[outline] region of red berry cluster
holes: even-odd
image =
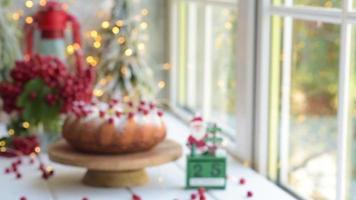
[[[13,139],[11,145],[14,150],[21,152],[21,154],[25,155],[29,155],[32,153],[36,153],[36,148],[39,147],[39,142],[38,138],[34,135],[30,135],[32,136],[17,136],[13,137]]]
[[[132,200],[142,200],[140,196],[136,194],[133,194],[132,196]]]
[[[22,178],[22,174],[19,169],[19,166],[23,164],[23,161],[20,159],[22,158],[19,158],[12,162],[10,166],[5,168],[5,174],[15,174],[16,179],[20,179]],[[42,178],[46,180],[54,175],[54,170],[52,169],[48,169],[38,158],[39,163],[39,167],[38,169],[40,172],[41,170]],[[34,164],[35,160],[31,157],[29,161],[29,164]]]
[[[195,193],[191,194],[191,200],[206,200],[205,192],[206,194],[205,188],[199,188],[198,191],[198,193]]]
[[[23,90],[24,86],[30,81],[34,79],[39,78],[44,81],[45,84],[56,91],[56,93],[47,95],[44,101],[52,105],[59,101],[61,105],[61,111],[66,112],[70,111],[74,101],[85,101],[87,102],[91,100],[92,92],[92,84],[94,80],[94,73],[92,69],[85,69],[78,68],[75,73],[71,73],[63,63],[58,59],[54,57],[36,55],[25,61],[17,61],[14,67],[10,73],[13,82],[6,82],[0,83],[0,96],[4,102],[4,110],[10,113],[10,112],[19,110],[16,105],[16,100]],[[33,100],[37,97],[37,93],[31,93],[29,98]]]

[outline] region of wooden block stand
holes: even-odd
[[[103,154],[93,154],[83,153],[75,150],[71,147],[63,140],[62,140],[50,146],[48,152],[50,160],[62,164],[81,167],[85,167],[87,171],[83,179],[83,183],[91,186],[100,187],[126,187],[142,185],[146,184],[149,179],[145,169],[147,167],[155,166],[174,161],[178,159],[182,154],[182,149],[179,144],[171,140],[165,140],[154,148],[148,151],[128,154],[109,155]]]

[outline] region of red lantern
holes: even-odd
[[[34,22],[26,23],[25,28],[25,37],[26,41],[25,54],[27,56],[31,56],[34,54],[48,55],[55,56],[65,62],[66,55],[65,32],[68,24],[72,25],[71,26],[72,32],[72,49],[75,54],[77,59],[77,63],[80,62],[79,60],[83,59],[80,53],[78,53],[81,45],[80,26],[75,17],[66,12],[63,8],[63,4],[53,1],[48,1],[45,6],[41,6],[39,11],[32,16]]]

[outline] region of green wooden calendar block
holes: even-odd
[[[226,185],[226,157],[222,156],[201,155],[197,155],[193,156],[188,154],[187,159],[187,163],[186,186],[188,188],[198,188],[203,187],[209,189],[225,189]]]

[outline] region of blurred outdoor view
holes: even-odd
[[[203,102],[205,102],[208,111],[204,116],[234,128],[236,124],[235,110],[236,94],[236,58],[236,47],[237,27],[236,25],[237,9],[228,7],[212,5],[206,5],[198,2],[180,1],[178,5],[179,30],[178,35],[179,40],[177,56],[179,68],[177,84],[178,88],[177,92],[178,104],[188,110],[194,113],[203,114]]]
[[[281,155],[281,159],[288,159],[286,166],[287,170],[282,172],[281,176],[287,176],[286,180],[281,180],[283,185],[290,188],[298,194],[309,199],[321,200],[334,199],[336,194],[337,138],[337,107],[339,66],[340,26],[338,25],[319,22],[298,20],[289,18],[291,24],[289,28],[292,34],[290,39],[284,40],[288,31],[286,18],[272,17],[272,24],[273,31],[272,38],[272,65],[274,77],[279,79],[279,84],[274,84],[271,89],[280,92],[274,92],[276,100],[279,104],[279,117],[272,119],[271,124],[278,123],[279,127],[286,127],[279,129],[280,138],[288,138],[279,142],[281,146],[285,145],[288,149],[279,149],[281,154],[288,152],[287,157]],[[290,60],[290,64],[285,64]]]

